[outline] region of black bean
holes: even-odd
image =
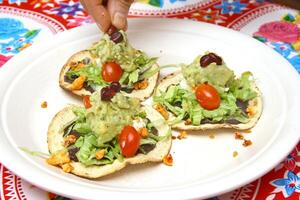
[[[241,122],[233,118],[232,119],[228,119],[224,122],[231,124],[240,124]]]
[[[207,119],[202,119],[201,122],[201,124],[217,124],[225,122],[222,120],[218,121],[214,121],[210,119],[206,118]]]
[[[103,6],[107,6],[108,2],[108,0],[103,0],[102,3]]]
[[[243,101],[239,99],[236,100],[236,104],[245,114],[248,106],[248,101]]]
[[[74,135],[76,138],[77,140],[80,136],[80,133],[75,130],[73,130],[68,134],[70,135]]]
[[[134,89],[133,87],[123,87],[122,86],[121,91],[123,91],[127,93],[131,93]]]
[[[64,81],[68,83],[73,83],[73,81],[77,78],[79,77],[75,75],[70,76],[70,77],[66,75],[64,75]]]
[[[158,132],[157,127],[156,129],[153,125],[150,130],[151,133],[157,136],[158,136]]]
[[[201,57],[200,62],[200,66],[202,67],[206,67],[210,64],[214,62],[218,65],[222,65],[222,58],[219,56],[213,53],[208,53],[210,54],[207,54]]]
[[[146,154],[153,150],[156,146],[156,144],[146,144],[142,145],[139,147],[143,149],[143,151],[138,151],[138,153],[142,153]]]
[[[73,162],[78,162],[78,158],[77,158],[76,154],[79,150],[79,148],[77,147],[71,147],[73,148],[69,148],[68,151],[70,160],[75,161]]]
[[[111,87],[107,86],[108,87],[103,87],[101,90],[101,100],[105,101],[109,101],[114,97],[116,93]]]
[[[116,27],[112,25],[111,25],[107,32],[107,34],[111,36],[112,34],[118,31]]]
[[[91,86],[86,83],[88,82],[84,82],[83,87],[83,88],[92,93],[96,92],[95,91]]]
[[[219,56],[213,53],[209,53],[208,55],[212,58],[217,65],[222,65],[222,58]]]
[[[122,36],[121,32],[117,31],[118,32],[115,32],[110,35],[110,39],[115,43],[117,43],[115,44],[119,43],[123,41],[123,34]]]
[[[110,88],[112,88],[115,92],[119,92],[121,90],[121,86],[119,82],[113,82],[110,84]]]

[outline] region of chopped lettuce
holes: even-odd
[[[90,66],[83,67],[79,69],[71,70],[66,73],[66,74],[70,79],[73,75],[74,76],[80,77],[78,76],[83,75],[88,79],[86,80],[89,85],[94,85],[92,84],[98,85],[102,85],[104,86],[108,84],[102,79],[101,70],[101,68],[100,68],[95,65],[88,65]]]
[[[237,99],[239,99],[243,101],[247,101],[252,99],[256,97],[257,96],[256,92],[252,89],[251,85],[251,81],[250,79],[252,76],[251,72],[244,72],[239,79],[236,79],[231,82],[230,86],[230,90],[234,95]]]
[[[92,134],[90,134],[83,137],[80,138],[82,138],[80,144],[76,142],[75,146],[81,149],[76,153],[76,157],[77,157],[79,162],[87,166],[94,165],[102,165],[111,164],[114,160],[118,159],[122,159],[121,151],[117,141],[115,140],[110,143],[112,144],[108,144],[103,146],[102,147],[98,145],[96,136]],[[105,149],[106,153],[105,152],[105,157],[99,160],[96,159],[96,152],[101,149]]]

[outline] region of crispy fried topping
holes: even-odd
[[[187,132],[185,131],[181,131],[179,135],[176,137],[181,140],[182,139],[188,138],[187,137]]]
[[[77,139],[78,138],[74,135],[71,134],[69,135],[68,136],[64,138],[64,146],[66,147],[70,146],[70,145],[75,143]]]
[[[246,147],[252,145],[252,141],[250,140],[248,140],[244,139],[243,146]]]
[[[82,75],[81,75],[77,78],[76,78],[70,86],[70,89],[73,90],[79,90],[83,88],[85,80],[86,80],[86,76]]]
[[[154,108],[156,110],[167,120],[169,118],[169,114],[165,108],[159,103],[155,105]]]
[[[248,107],[246,110],[247,113],[249,117],[253,117],[256,113],[255,107],[251,106],[252,107]]]
[[[176,136],[171,135],[173,136],[171,137],[174,141],[176,138]]]
[[[139,129],[139,133],[142,138],[147,138],[148,136],[148,132],[147,128],[144,127]]]
[[[248,129],[243,131],[246,133],[251,133],[253,131],[250,129]]]
[[[70,163],[68,163],[61,165],[61,166],[64,172],[69,173],[74,169]]]
[[[244,136],[239,132],[235,132],[235,139],[242,140],[244,139]]]
[[[214,139],[215,137],[216,136],[212,133],[211,133],[208,135],[210,139]]]
[[[134,84],[134,89],[137,90],[141,90],[147,88],[149,84],[148,81],[149,80],[144,79],[143,81],[137,82]]]
[[[191,119],[186,119],[188,120],[185,120],[184,124],[187,125],[191,125],[192,123]]]
[[[47,104],[48,105],[46,101],[43,101],[41,104],[41,108],[47,108]]]
[[[238,156],[238,152],[236,151],[233,152],[233,157],[237,157]]]
[[[81,61],[77,62],[71,62],[69,65],[71,69],[76,70],[81,68],[85,66],[86,65],[82,62],[84,61]]]
[[[166,165],[171,166],[173,165],[173,159],[171,154],[166,155],[163,159],[163,163]]]
[[[100,149],[102,150],[98,150],[96,153],[96,158],[97,160],[101,160],[104,156],[106,152],[105,149]]]
[[[69,163],[70,161],[70,159],[68,155],[68,152],[61,150],[63,151],[56,152],[58,153],[51,154],[49,158],[47,159],[47,163],[51,165],[62,165],[66,163]]]

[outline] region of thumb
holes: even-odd
[[[118,29],[123,29],[123,30],[127,29],[127,17],[129,9],[134,0],[109,0],[108,3],[108,10],[112,20],[112,24]]]

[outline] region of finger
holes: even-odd
[[[126,30],[127,28],[127,17],[129,9],[134,0],[109,0],[108,3],[108,10],[111,17],[112,23],[116,28]]]
[[[80,0],[80,2],[84,9],[87,11],[87,8],[84,0]]]
[[[90,15],[91,15],[97,24],[100,29],[104,32],[106,32],[109,28],[111,24],[111,21],[110,16],[107,10],[102,4],[102,0],[85,0],[84,2]]]

